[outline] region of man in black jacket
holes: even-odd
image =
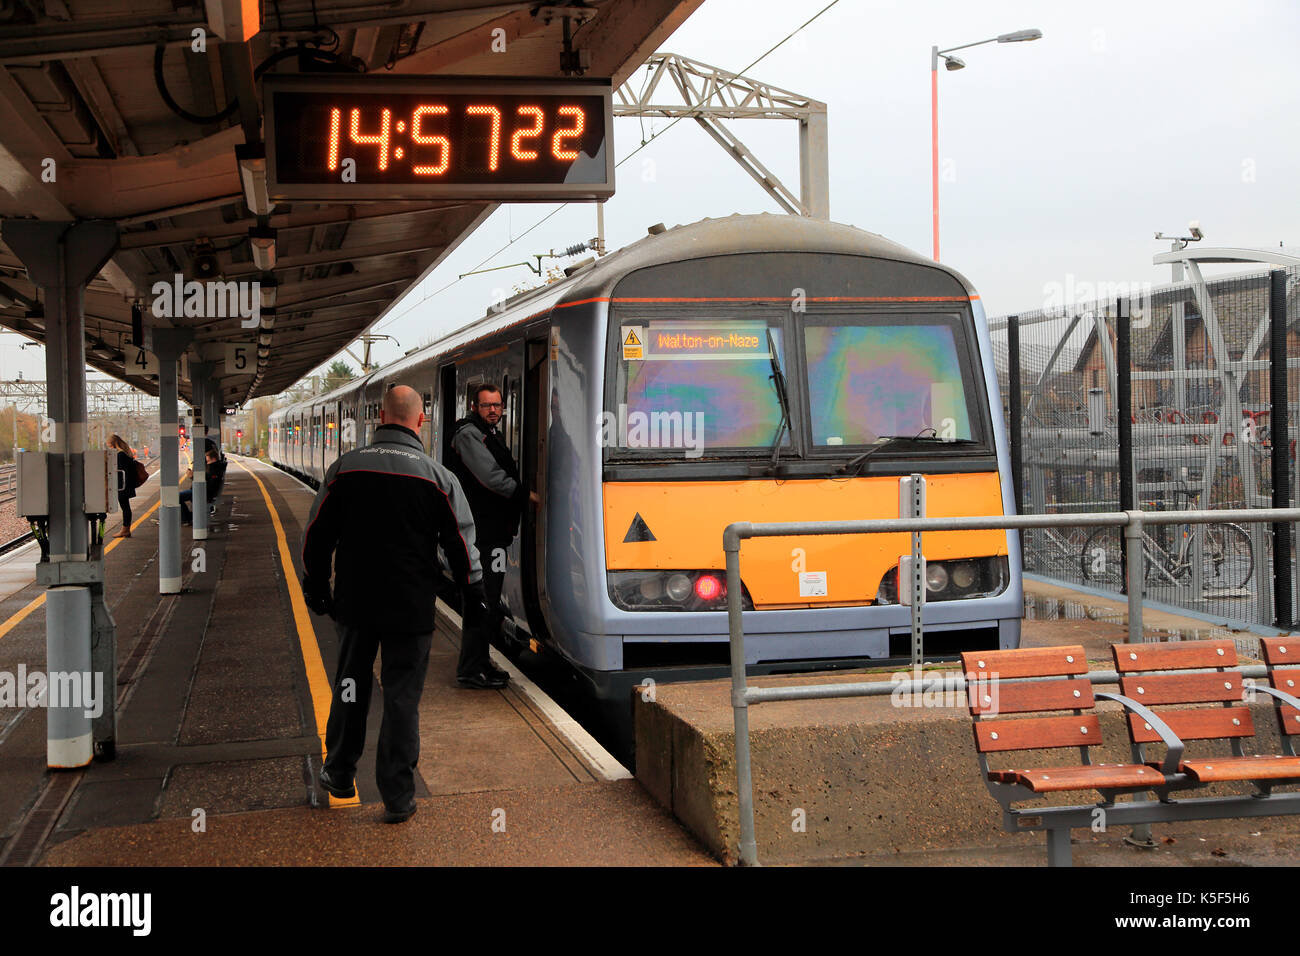
[[[341,641],[326,734],[327,754],[321,776],[322,787],[337,797],[353,797],[356,766],[363,751],[375,655],[382,644],[383,721],[378,742],[376,779],[386,807],[384,822],[401,823],[414,813],[414,772],[419,752],[418,710],[434,628],[440,546],[463,593],[467,627],[484,617],[480,568],[472,517],[457,479],[425,453],[417,433],[424,420],[421,397],[410,387],[396,386],[385,395],[380,426],[371,445],[346,453],[329,468],[311,510],[303,542],[304,593],[309,609],[335,617]],[[334,592],[329,587],[331,554],[334,558]]]
[[[458,669],[458,681],[466,687],[495,688],[506,685],[509,675],[490,664],[489,642],[500,635],[502,621],[500,597],[505,574],[507,549],[517,532],[524,500],[529,497],[525,491],[515,462],[496,426],[502,418],[503,404],[500,391],[489,383],[471,386],[471,414],[454,425],[452,433],[452,469],[465,491],[475,520],[476,536],[481,558],[487,615],[482,627],[464,627]]]

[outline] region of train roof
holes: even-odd
[[[488,310],[484,316],[358,379],[354,379],[331,392],[276,411],[277,416],[299,407],[329,400],[373,377],[388,378],[426,360],[428,355],[454,351],[477,340],[546,313],[563,300],[579,301],[607,295],[622,277],[643,268],[694,259],[759,252],[841,254],[887,259],[937,269],[954,277],[969,294],[974,294],[973,286],[961,274],[884,237],[850,225],[785,214],[762,213],[706,219],[651,234],[583,267],[561,281],[526,292]]]

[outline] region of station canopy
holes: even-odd
[[[259,162],[264,155],[261,79],[267,75],[336,72],[396,75],[565,78],[565,66],[586,68],[570,79],[609,79],[616,89],[703,0],[598,0],[570,5],[459,0],[213,0],[198,4],[181,0],[14,0],[0,8],[0,218],[112,219],[120,226],[120,248],[85,292],[86,364],[156,395],[157,379],[133,373],[142,326],[191,328],[195,337],[185,357],[212,370],[226,405],[277,393],[335,354],[384,316],[401,294],[430,272],[496,208],[493,198],[284,202],[258,195]],[[266,306],[251,329],[248,314],[160,315],[154,289],[181,280],[259,283]],[[0,245],[0,324],[39,341],[45,334],[41,297],[12,250]],[[232,342],[250,344],[244,368],[227,368],[225,346]],[[192,398],[191,383],[182,375],[180,393]]]

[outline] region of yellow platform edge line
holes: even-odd
[[[292,560],[281,520],[265,486],[260,477],[236,458],[231,459],[256,482],[269,512],[276,535],[279,553],[288,589],[313,707],[322,760],[325,755],[325,733],[332,693],[332,688],[327,678],[315,631]],[[343,800],[327,793],[330,807],[357,805],[361,802],[358,794]]]

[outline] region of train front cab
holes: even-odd
[[[1013,513],[1008,452],[989,337],[981,306],[960,277],[931,263],[844,255],[753,253],[675,262],[632,271],[605,297],[552,312],[551,373],[554,378],[548,455],[547,558],[543,599],[553,637],[600,697],[619,702],[646,675],[662,681],[725,675],[729,654],[725,597],[706,577],[725,582],[721,531],[732,521],[811,521],[898,517],[899,476],[925,473],[929,516]],[[889,588],[899,557],[911,550],[907,535],[753,539],[742,546],[747,664],[757,673],[855,666],[909,653],[910,611]],[[926,559],[945,568],[949,593],[932,594],[925,612],[927,656],[1018,645],[1022,612],[1020,547],[1014,531],[931,533],[924,540]],[[773,466],[773,440],[782,417],[771,353],[786,381],[790,423]],[[950,441],[871,442],[879,435],[918,435],[929,425]],[[662,428],[675,428],[682,447],[664,447]],[[628,331],[644,345],[628,347]],[[660,432],[648,424],[658,411]]]

